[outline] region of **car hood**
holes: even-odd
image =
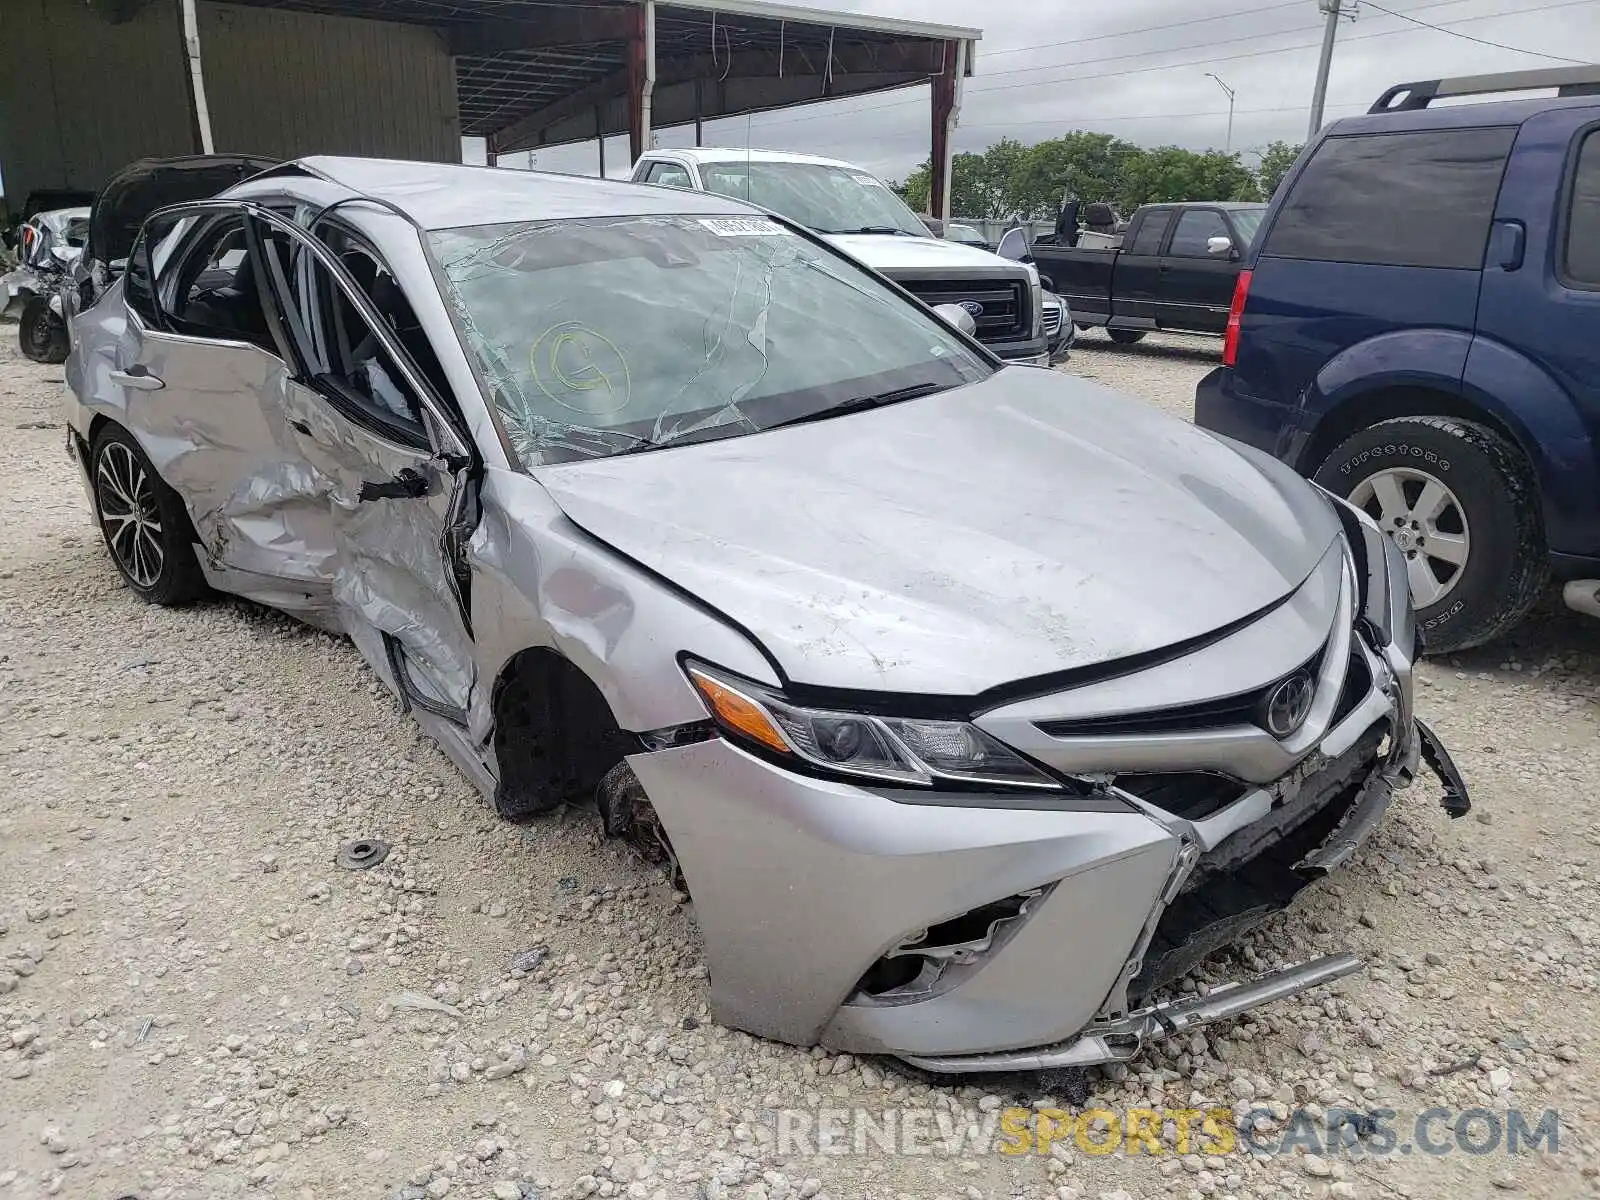
[[[891,406],[772,431],[652,452],[535,469],[535,475],[574,523],[732,619],[760,641],[790,681],[824,687],[968,697],[1000,685],[1161,649],[1214,631],[1283,599],[1310,574],[1340,528],[1327,501],[1285,467],[1091,383],[1035,368],[1009,367],[976,384]]]
[[[825,235],[825,241],[878,271],[942,269],[1026,274],[1026,269],[1023,265],[983,250],[931,237],[847,234],[843,235]]]

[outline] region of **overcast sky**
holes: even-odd
[[[1215,72],[1237,93],[1232,148],[1248,153],[1275,139],[1304,140],[1323,20],[1312,0],[1018,0],[834,0],[830,8],[982,28],[973,76],[966,81],[956,150],[979,150],[1006,135],[1030,144],[1075,128],[1103,131],[1140,144],[1223,148],[1227,123],[1228,97],[1206,73]],[[1383,7],[1451,31],[1426,30],[1362,2],[1356,21],[1342,21],[1330,79],[1327,120],[1362,112],[1390,83],[1435,77],[1564,65],[1562,60],[1600,61],[1600,0],[1383,0]],[[921,87],[755,116],[748,123],[752,146],[826,154],[852,161],[897,181],[927,157],[930,133],[928,87]],[[533,165],[545,169],[595,174],[598,156],[592,143],[539,151]],[[745,145],[745,117],[705,123],[705,144]],[[610,173],[623,173],[628,140],[616,137],[606,144]],[[693,127],[657,131],[658,146],[693,145]],[[1539,53],[1525,53],[1479,44],[1459,34]]]

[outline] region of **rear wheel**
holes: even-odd
[[[193,550],[191,527],[180,497],[160,479],[135,439],[123,428],[109,424],[97,435],[91,451],[91,475],[102,536],[115,564],[132,590],[151,603],[174,607],[191,601],[206,593],[206,582]]]
[[[1449,418],[1411,417],[1382,422],[1343,441],[1317,471],[1316,481],[1369,513],[1402,551],[1424,646],[1433,653],[1456,650],[1488,642],[1518,622],[1536,599],[1548,571],[1540,514],[1538,483],[1522,451],[1494,431],[1476,423]]]
[[[58,364],[65,361],[69,353],[68,333],[65,321],[50,309],[48,296],[34,295],[27,301],[20,319],[19,342],[23,354],[32,361],[49,364]]]
[[[1107,334],[1111,341],[1120,345],[1130,345],[1141,341],[1146,335],[1146,331],[1142,330],[1115,328],[1107,328]]]

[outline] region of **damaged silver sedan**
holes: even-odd
[[[155,603],[184,603],[213,588],[263,602],[350,637],[387,686],[507,818],[597,801],[604,827],[681,876],[706,942],[713,1012],[724,1023],[787,1042],[895,1055],[938,1073],[1083,1065],[1131,1057],[1143,1042],[1340,977],[1360,963],[1335,955],[1173,1003],[1160,990],[1350,857],[1424,760],[1444,782],[1446,811],[1466,811],[1460,776],[1410,706],[1414,629],[1403,564],[1370,521],[1270,460],[1075,378],[1002,363],[900,290],[782,219],[712,195],[531,173],[316,157],[272,169],[213,200],[165,209],[148,219],[121,279],[74,323],[69,441],[112,558],[132,589]]]

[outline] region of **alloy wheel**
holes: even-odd
[[[1407,466],[1381,470],[1355,486],[1348,500],[1372,516],[1405,556],[1412,599],[1417,608],[1426,608],[1443,600],[1462,578],[1470,549],[1470,532],[1463,507],[1454,492],[1434,476]]]
[[[95,491],[108,545],[124,572],[139,588],[153,588],[161,576],[165,561],[163,529],[152,476],[127,446],[114,440],[105,444],[100,454],[96,471]]]

